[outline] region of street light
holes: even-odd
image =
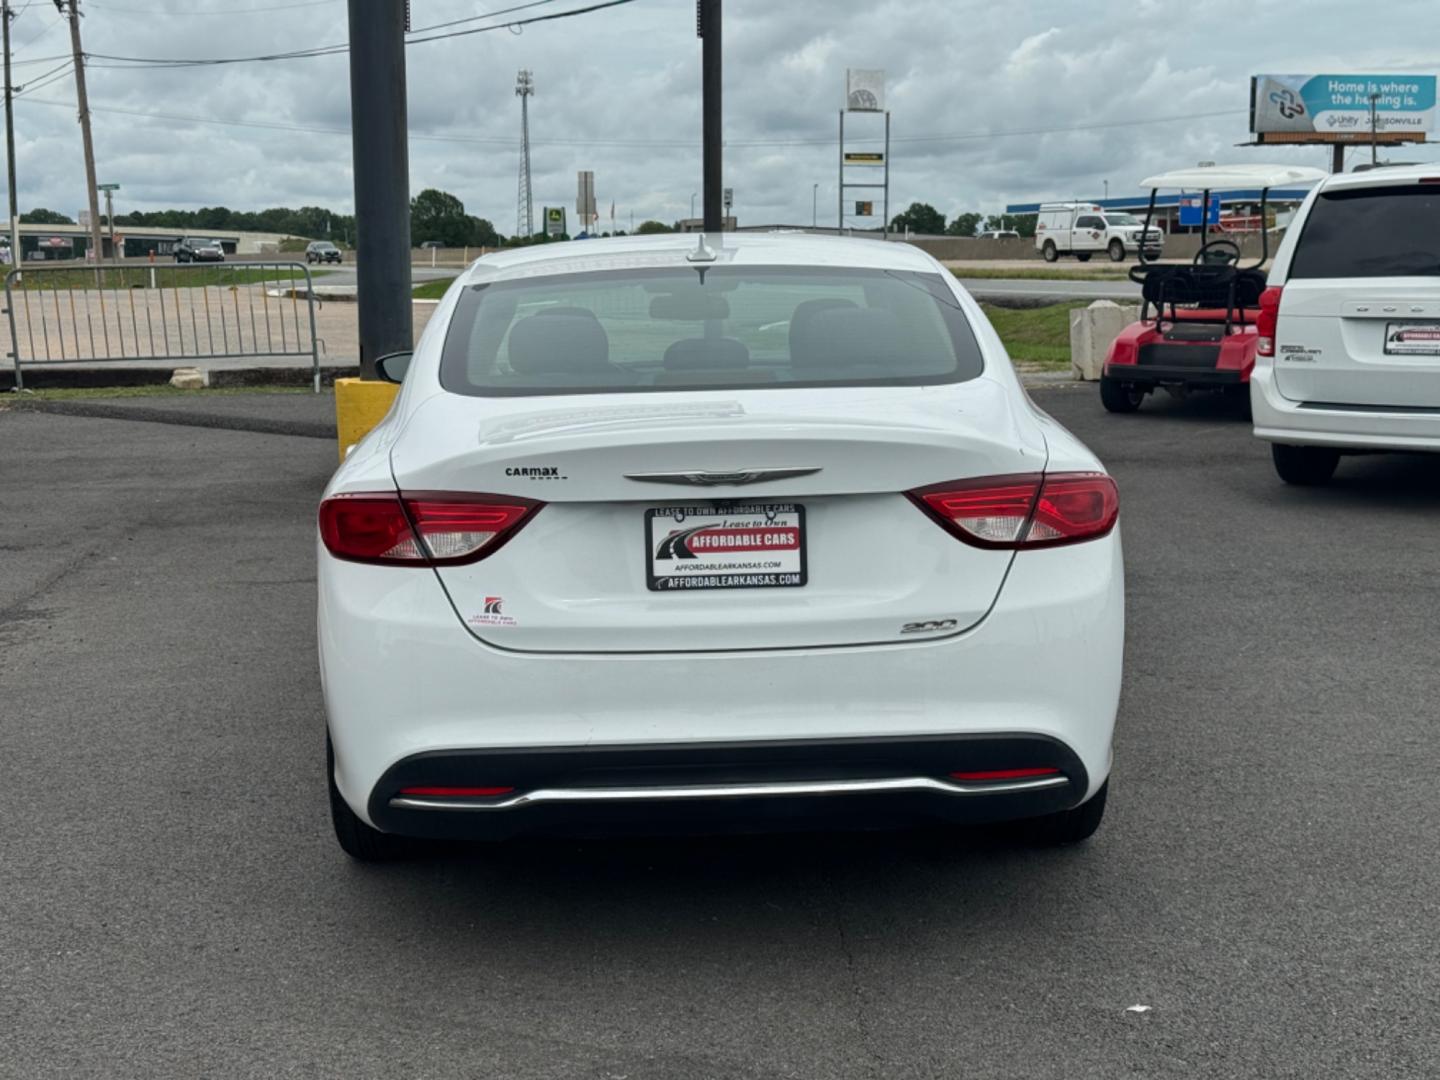
[[[818,226],[818,182],[812,185],[812,231]]]
[[[1103,181],[1104,187],[1104,196],[1108,201],[1108,179]]]

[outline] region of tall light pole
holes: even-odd
[[[1108,192],[1108,179],[1103,181],[1104,187],[1104,197],[1108,200],[1109,197]]]
[[[818,225],[818,191],[819,183],[812,184],[812,231],[816,229]]]
[[[690,213],[689,217],[693,221],[695,217],[695,202],[697,197],[697,193],[693,193],[690,197]]]

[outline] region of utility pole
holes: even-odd
[[[1371,117],[1371,137],[1372,167],[1378,165],[1378,145],[1377,126],[1378,94],[1373,93],[1369,96]]]
[[[70,29],[76,85],[77,103],[82,135],[90,226],[90,242],[97,268],[103,257],[103,244],[101,233],[95,162],[85,77],[84,58],[81,42],[79,22],[79,0],[68,0]],[[53,0],[61,16],[66,15],[66,0]]]
[[[6,134],[11,256],[13,267],[18,270],[21,259],[18,224],[18,205],[12,99],[10,31],[10,23],[13,16],[10,7],[10,0],[0,0],[0,20],[3,24],[4,78],[4,98]]]
[[[357,300],[361,378],[376,378],[375,361],[387,354],[413,349],[410,211],[409,205],[405,46],[405,5],[364,0],[348,0],[353,166],[357,231]]]
[[[697,32],[702,41],[703,181],[703,228],[708,233],[717,233],[723,230],[722,203],[722,0],[697,0]]]

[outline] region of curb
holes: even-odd
[[[337,437],[337,430],[334,424],[315,422],[219,415],[200,411],[148,408],[142,405],[120,406],[97,401],[28,401],[21,399],[12,403],[13,409],[80,417],[156,423],[214,429],[321,439],[333,442]]]

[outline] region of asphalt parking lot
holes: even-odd
[[[1127,670],[1108,820],[1092,843],[1067,851],[1013,850],[988,838],[917,834],[528,844],[378,868],[350,864],[331,840],[323,779],[323,722],[314,656],[313,505],[335,461],[334,444],[317,438],[19,411],[0,414],[0,1076],[24,1077],[1027,1077],[1419,1077],[1439,1074],[1440,806],[1434,796],[1440,461],[1415,457],[1349,458],[1329,489],[1285,489],[1271,472],[1267,449],[1217,402],[1153,403],[1131,418],[1103,414],[1094,388],[1055,388],[1034,397],[1094,447],[1120,481],[1129,591]]]

